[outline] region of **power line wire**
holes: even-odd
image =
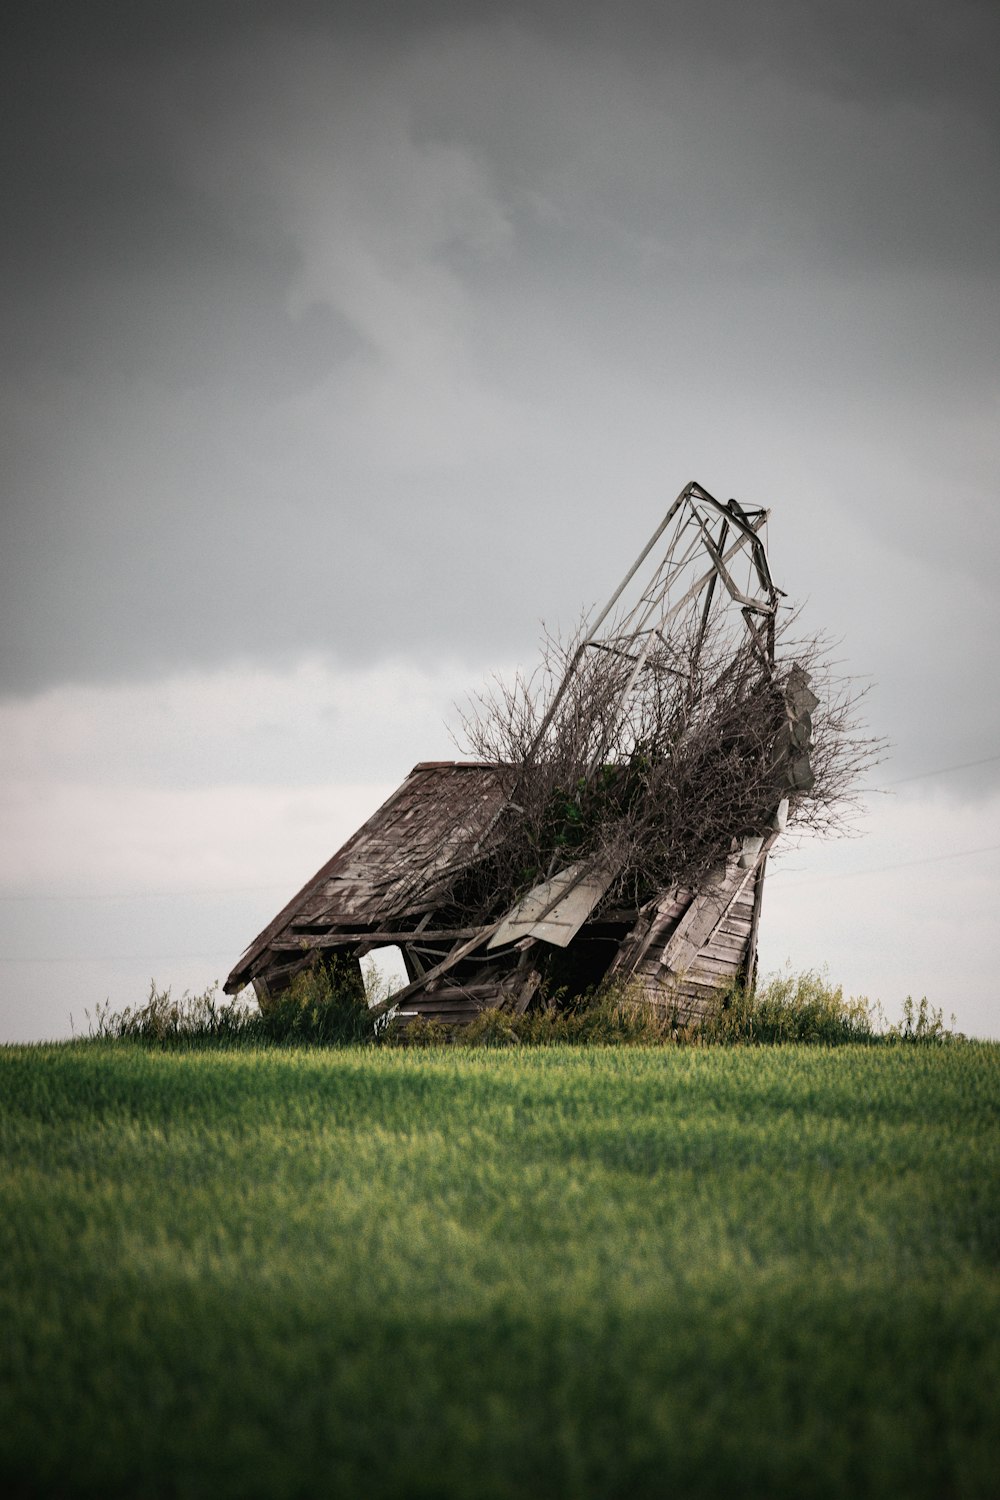
[[[856,878],[890,872],[957,858],[1000,851],[1000,844],[986,846],[923,857],[913,860],[866,870],[830,873],[825,875],[806,871],[797,871],[788,869],[771,872],[768,877],[769,881],[792,875],[799,879],[810,879],[822,881]]]
[[[926,771],[884,783],[886,787],[900,785],[919,780],[994,763],[1000,760],[1000,752],[979,759]]]

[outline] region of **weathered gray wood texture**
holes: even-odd
[[[281,990],[296,972],[311,963],[317,949],[356,959],[376,946],[392,944],[402,948],[411,981],[400,997],[402,1012],[452,1023],[466,1022],[491,1005],[523,1011],[539,987],[538,971],[527,962],[526,946],[539,940],[520,938],[488,952],[488,943],[500,924],[482,928],[457,926],[442,919],[438,903],[485,834],[509,790],[507,768],[474,762],[418,763],[404,783],[301,890],[250,945],[226,981],[226,993],[234,993],[251,981],[264,995]],[[673,887],[638,912],[609,914],[584,923],[574,941],[617,935],[608,973],[637,980],[637,993],[684,1024],[698,1023],[715,994],[752,970],[755,902],[772,833],[749,871],[739,868],[739,850],[701,891]]]
[[[503,768],[471,762],[423,762],[416,765],[404,783],[306,884],[249,946],[226,981],[225,992],[234,993],[252,980],[308,961],[309,950],[397,942],[400,934],[414,935],[422,917],[435,910],[435,897],[456,867],[464,862],[505,798]],[[445,928],[448,944],[458,933]]]

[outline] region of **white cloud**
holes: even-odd
[[[115,894],[206,894],[267,886],[276,891],[302,883],[384,799],[394,783],[378,782],[288,788],[237,785],[182,789],[55,782],[8,784],[3,793],[4,854],[0,873],[5,893],[46,898],[82,894],[94,898]]]
[[[251,666],[179,673],[149,682],[61,686],[33,696],[0,700],[0,784],[21,786],[20,803],[60,786],[114,788],[128,794],[144,789],[159,793],[176,786],[206,789],[270,785],[289,790],[304,785],[336,786],[395,781],[420,758],[445,758],[454,752],[446,722],[454,721],[453,704],[481,679],[481,671],[445,660],[423,669],[389,659],[369,668],[346,669],[312,655],[282,669]]]

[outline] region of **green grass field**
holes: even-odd
[[[95,1042],[0,1051],[3,1175],[0,1221],[0,1486],[6,1494],[170,1496],[823,1496],[994,1497],[1000,1484],[1000,1046],[985,1044],[868,1048],[176,1050]]]

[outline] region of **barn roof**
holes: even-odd
[[[361,933],[388,920],[405,927],[433,908],[435,896],[456,869],[466,864],[475,845],[503,803],[509,780],[506,767],[475,761],[430,761],[417,763],[404,782],[304,886],[249,946],[224,984],[228,994],[244,986],[275,951],[295,951],[316,945],[316,938]]]

